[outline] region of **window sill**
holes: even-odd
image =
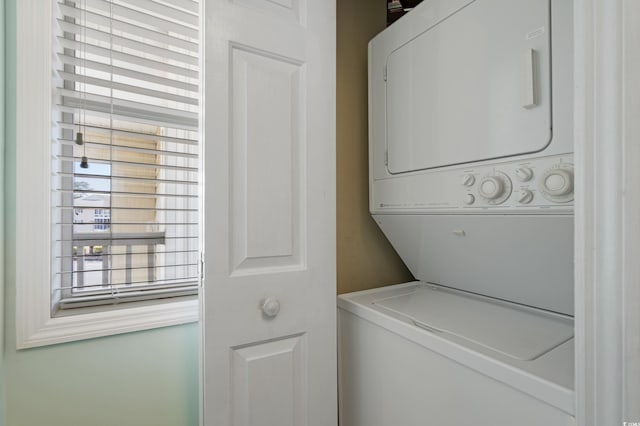
[[[189,300],[130,307],[108,311],[92,312],[66,316],[43,318],[43,321],[26,321],[17,325],[17,349],[24,349],[118,334],[145,330],[162,327],[190,323],[198,321],[198,300]]]

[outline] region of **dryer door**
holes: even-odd
[[[387,132],[388,169],[390,173],[400,173],[543,151],[551,141],[550,12],[547,0],[476,0],[392,52],[387,59]]]

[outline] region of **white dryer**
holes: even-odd
[[[372,40],[369,47],[370,209],[373,217],[418,281],[339,297],[339,323],[341,419],[343,426],[435,425],[573,425],[573,267],[572,2],[565,0],[427,0]]]

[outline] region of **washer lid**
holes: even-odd
[[[434,333],[442,334],[446,338],[449,334],[519,360],[530,361],[537,358],[572,338],[574,330],[572,318],[557,314],[477,295],[430,285],[416,286],[414,291],[400,295],[374,301],[373,304],[407,318],[417,326]]]

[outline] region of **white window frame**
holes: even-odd
[[[16,42],[17,53],[16,72],[16,260],[16,329],[17,348],[21,349],[161,327],[196,322],[199,318],[198,299],[188,300],[130,303],[119,309],[94,308],[75,315],[53,317],[51,313],[51,214],[51,140],[53,136],[52,84],[53,28],[53,12],[54,2],[38,0],[21,0],[16,2]]]

